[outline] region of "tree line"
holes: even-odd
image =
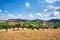
[[[6,31],[7,33],[9,28],[13,28],[13,30],[14,32],[16,27],[18,31],[20,27],[21,28],[24,30],[24,28],[32,29],[32,30],[36,29],[39,30],[40,28],[43,29],[54,28],[55,29],[60,28],[60,25],[56,25],[55,23],[55,25],[47,23],[43,23],[42,25],[36,26],[32,24],[27,25],[26,26],[24,22],[23,25],[22,25],[18,23],[14,25],[10,25],[7,23],[2,23],[4,24],[0,24],[0,29],[6,29]]]

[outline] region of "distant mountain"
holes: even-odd
[[[30,20],[22,19],[9,19],[9,21],[21,22],[25,22]]]
[[[32,20],[22,19],[8,19],[10,20],[6,20],[9,21],[20,22],[28,22],[26,21],[34,22],[38,22],[36,21],[41,22],[45,22],[44,20],[36,19]],[[46,22],[60,22],[60,19],[52,19],[47,21]],[[2,21],[2,20],[1,19],[1,21]],[[3,20],[3,22],[4,22],[4,21]]]
[[[20,22],[28,22],[26,21],[35,22],[37,21],[40,22],[43,20],[37,19],[32,20],[22,19],[9,19],[9,21]]]
[[[33,19],[35,20],[31,20],[34,21],[40,21],[40,19]]]
[[[31,20],[31,22],[38,21],[43,21],[39,19],[33,19],[35,20]]]
[[[60,19],[50,19],[52,20],[48,20],[48,22],[60,22]]]

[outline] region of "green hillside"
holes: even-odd
[[[59,28],[60,28],[60,22],[49,22],[52,20],[48,21],[45,21],[37,19],[33,20],[29,20],[21,19],[13,19],[9,20],[5,22],[0,23],[0,29],[6,28],[4,29],[13,28],[44,28],[42,29],[47,28],[56,28],[54,29]],[[14,23],[16,24],[14,25],[10,25],[9,22],[16,22]],[[11,23],[13,24],[15,24],[13,23]],[[22,25],[21,26],[21,24],[22,24]],[[17,25],[17,26],[16,27],[16,25]]]

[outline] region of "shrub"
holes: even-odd
[[[0,29],[3,29],[3,27],[4,26],[0,25]]]
[[[34,30],[34,27],[30,28],[33,30]]]
[[[6,32],[8,32],[9,25],[2,25],[3,29],[6,29]]]
[[[56,29],[59,27],[55,26],[52,28]]]
[[[12,25],[13,29],[14,32],[15,30],[15,25]]]
[[[37,30],[39,30],[39,27],[37,27]]]
[[[21,26],[20,24],[16,24],[15,27],[19,29],[17,29],[18,31]]]

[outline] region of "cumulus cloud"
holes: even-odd
[[[12,14],[7,14],[8,16],[12,18],[17,18]]]
[[[25,5],[26,8],[30,8],[30,3],[28,2],[26,2]]]
[[[59,12],[55,11],[54,14],[54,16],[59,16]]]
[[[17,16],[22,17],[22,15],[20,14]]]
[[[44,11],[45,12],[50,12],[55,11],[59,9],[60,9],[60,7],[59,6],[55,7],[57,6],[48,5]]]
[[[48,5],[44,11],[45,12],[49,12],[55,10],[55,8],[53,6],[49,5]]]
[[[48,5],[47,8],[54,8],[54,6],[50,5]]]
[[[22,18],[22,15],[21,14],[17,15],[12,14],[7,11],[7,10],[3,12],[2,11],[0,8],[0,20],[3,19],[1,20],[13,19],[17,19]],[[5,13],[6,13],[6,14],[5,15]]]
[[[60,13],[56,11],[54,12],[49,12],[43,15],[45,16],[42,16],[46,18],[43,18],[44,20],[47,19],[45,20],[49,19],[47,20],[52,19],[60,19]]]
[[[37,13],[36,16],[42,16],[42,14],[41,13]]]
[[[44,11],[45,15],[44,13],[44,17],[48,18],[48,17],[52,19],[55,18],[59,19],[60,15],[60,7],[58,6],[56,6],[48,5]]]
[[[44,17],[50,17],[52,13],[46,13],[48,14],[44,14]]]
[[[53,3],[57,1],[60,1],[60,0],[44,0],[48,3]]]
[[[60,16],[60,13],[56,11],[52,12],[49,12],[43,16],[47,17],[56,17]]]
[[[0,20],[7,20],[8,16],[5,14],[1,13],[0,16]]]
[[[53,3],[57,0],[44,0],[48,3]]]
[[[60,7],[56,7],[56,11],[60,12]]]
[[[35,17],[31,14],[29,14],[28,17],[33,18]]]
[[[45,9],[44,12],[48,11],[48,9]]]

